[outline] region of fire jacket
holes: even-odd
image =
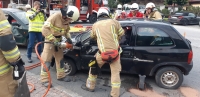
[[[157,20],[161,20],[162,18],[161,13],[160,15],[160,11],[159,13],[156,9],[155,11],[151,12],[148,16],[149,19]]]
[[[58,39],[57,40],[55,36],[63,36],[67,38],[71,38],[70,37],[69,29],[70,30],[69,22],[65,20],[62,18],[62,14],[59,12],[57,13],[55,13],[48,18],[46,22],[45,22],[43,27],[42,28],[42,34],[44,35],[45,39],[49,40],[50,41],[54,42],[60,40],[58,41],[62,40],[60,38]]]
[[[91,34],[91,38],[97,39],[98,49],[99,47],[100,52],[105,52],[111,50],[117,50],[119,47],[119,39],[120,39],[123,34],[124,36],[124,31],[120,24],[117,20],[111,19],[107,19],[105,20],[101,20],[97,22],[94,25],[93,23]]]
[[[143,14],[139,12],[137,12],[135,16],[136,17],[143,18]],[[127,17],[134,17],[133,13],[131,12],[130,12]]]
[[[10,64],[8,63],[13,63],[17,61],[20,57],[20,53],[18,49],[18,46],[17,46],[11,30],[11,26],[7,20],[7,19],[4,14],[2,10],[0,8],[0,76],[6,74],[11,68]]]
[[[26,14],[27,19],[28,17],[29,23],[29,33],[30,31],[37,32],[41,32],[43,24],[44,24],[44,22],[46,19],[44,12],[40,11],[42,12],[36,12],[36,9],[32,8],[32,9],[27,11]]]

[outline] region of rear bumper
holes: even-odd
[[[192,70],[193,66],[193,62],[192,61],[189,65],[185,65],[185,70],[184,75],[188,75],[191,70]]]

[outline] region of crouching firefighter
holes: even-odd
[[[109,63],[110,64],[111,74],[111,84],[112,88],[109,97],[119,97],[120,91],[120,87],[121,83],[120,76],[121,67],[120,58],[120,54],[122,51],[122,50],[119,46],[119,40],[124,33],[124,31],[120,24],[117,20],[111,19],[109,17],[107,13],[110,11],[106,12],[107,11],[106,8],[104,13],[101,9],[101,11],[98,11],[98,20],[94,25],[93,23],[91,34],[91,38],[96,39],[97,41],[99,51],[96,53],[95,58],[96,56],[96,61],[93,61],[89,64],[90,68],[89,75],[87,79],[86,84],[82,85],[82,89],[93,92],[95,88],[96,81],[97,75],[97,65],[98,65],[100,69],[105,63]],[[96,62],[98,63],[95,63]]]
[[[25,72],[24,63],[22,59],[21,60],[20,51],[19,53],[18,47],[11,31],[11,27],[5,16],[5,15],[1,9],[0,10],[0,86],[1,88],[0,93],[0,97],[30,97],[30,94],[25,77],[24,78]],[[18,94],[23,94],[20,96],[18,96]],[[17,82],[19,81],[20,83]],[[23,79],[23,83],[22,82]],[[21,82],[22,84],[20,84]]]
[[[54,44],[44,44],[44,47],[43,52],[41,55],[41,57],[47,66],[48,69],[50,69],[51,64],[51,60],[54,55],[54,57],[56,62],[57,78],[58,80],[68,82],[72,80],[68,77],[66,75],[64,71],[63,53],[63,49],[67,49],[65,48],[71,49],[73,48],[71,39],[69,31],[70,29],[69,23],[78,19],[79,15],[79,11],[77,7],[73,6],[66,6],[62,8],[61,7],[61,12],[55,13],[48,18],[44,25],[42,29],[42,34],[44,35],[46,43],[47,42],[51,42]],[[45,68],[41,67],[41,80],[42,84],[46,87],[48,87],[48,76],[46,71]],[[66,37],[67,41],[65,46],[63,46],[61,42],[62,36]]]

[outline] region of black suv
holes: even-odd
[[[193,60],[192,62],[193,54],[191,44],[191,42],[183,37],[174,27],[168,24],[156,22],[142,21],[120,21],[121,26],[125,29],[125,34],[120,41],[120,45],[123,50],[121,57],[122,73],[141,74],[139,75],[155,76],[156,83],[161,87],[171,89],[177,88],[182,84],[183,80],[183,75],[188,75],[191,70],[193,66]],[[94,56],[98,50],[96,41],[90,39],[90,32],[83,32],[85,33],[78,34],[73,40],[75,46],[80,48],[79,49],[75,49],[71,51],[67,50],[65,52],[65,61],[66,73],[70,75],[75,74],[77,70],[88,69],[88,64],[91,60],[95,59]],[[109,65],[104,65],[101,70],[105,70],[110,71]]]

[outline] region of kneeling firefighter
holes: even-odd
[[[119,45],[119,40],[124,33],[124,31],[120,24],[117,20],[111,19],[110,18],[108,12],[109,14],[109,11],[105,9],[101,9],[103,10],[99,10],[97,14],[98,18],[98,21],[92,26],[91,37],[92,39],[96,39],[97,41],[99,51],[96,54],[96,60],[91,62],[89,65],[90,67],[89,76],[87,79],[87,80],[86,84],[82,85],[82,89],[93,92],[95,88],[96,81],[97,75],[97,68],[99,67],[101,68],[105,63],[109,63],[110,64],[111,74],[111,85],[112,87],[111,92],[109,96],[114,97],[119,97],[120,91],[120,87],[121,83],[120,76],[121,67],[120,58],[120,54],[122,51],[121,47]]]
[[[11,27],[5,16],[5,15],[1,9],[0,10],[0,86],[1,88],[0,93],[0,97],[30,97],[30,94],[26,80],[24,76],[25,72],[24,63],[20,55],[20,53],[17,45],[11,30]],[[22,84],[18,83],[19,82],[17,81],[22,82],[23,79],[23,83]],[[21,96],[17,95],[20,94]],[[20,84],[20,86],[17,85]],[[22,94],[24,95],[21,95]]]
[[[64,71],[63,53],[63,49],[67,49],[65,48],[71,49],[73,48],[71,39],[69,31],[70,29],[69,23],[78,19],[79,15],[79,11],[77,7],[73,6],[66,6],[62,8],[61,7],[61,12],[55,13],[48,18],[44,25],[42,29],[42,34],[43,34],[45,38],[45,42],[51,42],[54,44],[44,44],[44,48],[41,57],[47,66],[48,69],[50,69],[51,61],[52,57],[54,56],[56,62],[57,78],[58,80],[67,82],[71,81],[71,79],[67,77]],[[41,68],[41,80],[42,84],[46,87],[48,87],[48,78],[46,70],[42,67]],[[64,47],[61,43],[62,36],[66,37],[67,41]]]

